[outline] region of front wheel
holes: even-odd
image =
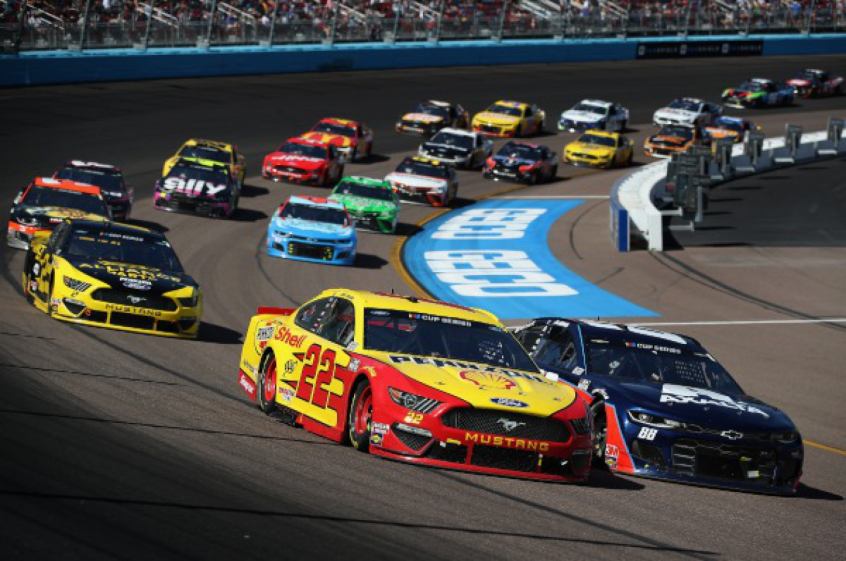
[[[348,432],[350,441],[353,447],[362,452],[368,452],[371,436],[373,405],[373,394],[368,380],[361,380],[356,387],[350,405],[348,413]]]
[[[626,131],[628,127],[627,120],[623,119],[625,120],[620,121],[619,128],[619,132],[621,132],[621,133]]]
[[[605,455],[607,435],[607,425],[604,401],[599,401],[591,404],[591,413],[593,417],[593,441],[594,445],[593,456],[593,463],[594,467],[607,467],[605,460]]]
[[[264,413],[269,415],[277,410],[275,399],[277,382],[276,363],[275,355],[271,355],[265,362],[264,366],[260,369],[257,387],[257,402],[258,406]]]

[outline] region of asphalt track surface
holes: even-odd
[[[588,486],[545,484],[415,467],[367,456],[267,418],[250,405],[235,382],[241,335],[257,305],[296,305],[328,286],[412,290],[393,257],[399,240],[433,212],[423,205],[402,208],[400,237],[362,233],[357,267],[338,268],[268,259],[261,248],[268,215],[289,193],[320,191],[270,183],[255,177],[262,154],[329,113],[362,118],[376,129],[376,158],[346,171],[381,177],[418,141],[392,133],[394,118],[423,97],[450,98],[476,112],[496,97],[536,100],[554,120],[558,112],[585,96],[617,98],[632,109],[633,137],[643,139],[652,110],[677,94],[717,98],[722,88],[753,74],[779,76],[810,64],[846,74],[844,56],[585,64],[181,80],[35,88],[0,91],[2,195],[7,202],[35,174],[49,174],[67,158],[93,159],[122,165],[136,191],[135,220],[164,228],[186,267],[205,289],[205,323],[200,341],[179,341],[75,326],[54,321],[27,305],[19,290],[23,253],[0,248],[0,551],[1,559],[656,559],[843,559],[846,490],[845,323],[817,323],[818,318],[846,318],[846,252],[841,244],[762,244],[692,247],[655,256],[643,251],[620,256],[609,246],[606,202],[591,199],[552,228],[549,242],[561,262],[602,287],[662,314],[654,322],[697,322],[676,329],[699,337],[722,361],[749,392],[790,412],[807,441],[804,484],[795,498],[759,496],[596,473]],[[220,221],[155,212],[149,198],[162,161],[189,135],[233,140],[246,152],[251,170],[236,220]],[[829,114],[844,114],[846,101],[840,98],[801,102],[794,107],[753,113],[769,134],[779,134],[787,120],[811,130],[823,128]],[[620,171],[599,172],[563,167],[557,184],[507,193],[511,196],[606,194]],[[807,169],[779,171],[785,182],[799,183],[812,172],[820,184],[841,185],[844,162],[835,160]],[[512,188],[462,172],[461,203]],[[799,212],[788,216],[797,232],[811,227]],[[551,135],[541,140],[559,149],[570,135]],[[703,323],[748,320],[768,323],[719,325]]]

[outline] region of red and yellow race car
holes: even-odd
[[[454,469],[541,480],[586,481],[591,465],[592,441],[589,408],[573,387],[541,372],[520,345],[492,314],[476,309],[410,297],[344,289],[329,289],[296,309],[259,308],[246,333],[239,366],[239,384],[266,414],[275,412],[290,423],[337,442],[349,442],[359,450],[396,460]]]
[[[343,176],[344,164],[338,151],[333,145],[300,137],[289,139],[276,150],[265,156],[262,167],[262,176],[267,179],[288,181],[295,183],[310,183],[323,186],[333,185]]]
[[[332,117],[322,119],[300,137],[313,141],[330,144],[336,148],[343,156],[346,161],[353,161],[363,159],[372,155],[373,145],[373,132],[361,122],[352,120]]]

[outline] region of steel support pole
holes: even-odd
[[[268,37],[268,46],[272,47],[274,37],[276,21],[279,5],[279,1],[274,1],[273,5],[273,9],[271,17],[270,27]]]
[[[84,50],[87,32],[90,7],[92,0],[86,0],[83,15],[82,22],[82,28],[80,36],[80,50]]]
[[[155,7],[154,4],[154,0],[150,0],[150,10],[148,14],[145,9],[145,14],[147,19],[145,31],[143,39],[143,50],[147,50],[149,42],[149,39],[153,22],[153,15]]]
[[[217,6],[217,0],[212,0],[212,2],[209,20],[206,37],[206,45],[209,46],[211,45],[211,38],[213,30],[214,24],[215,15]]]

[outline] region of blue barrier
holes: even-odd
[[[582,39],[548,39],[489,41],[453,41],[437,43],[361,43],[326,45],[281,45],[270,47],[248,46],[200,48],[154,48],[144,51],[129,49],[95,50],[78,52],[62,51],[28,51],[15,55],[0,55],[0,86],[15,86],[83,82],[211,76],[288,73],[342,70],[371,70],[421,67],[630,60],[636,58],[639,45],[655,42],[713,42],[726,43],[763,41],[763,54],[846,53],[846,34],[821,34],[817,35],[773,35],[630,38]]]

